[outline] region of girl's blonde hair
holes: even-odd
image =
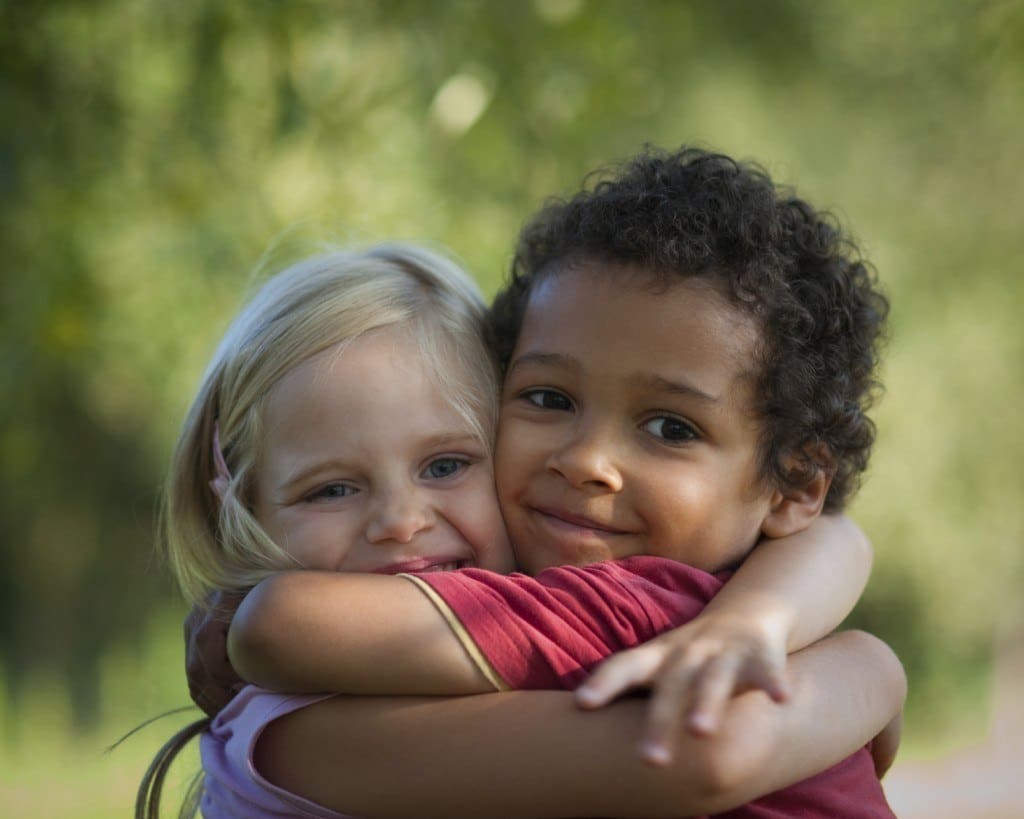
[[[486,445],[491,445],[497,413],[498,377],[486,331],[484,302],[474,281],[452,261],[425,249],[405,244],[384,244],[359,252],[335,251],[305,259],[269,279],[233,321],[208,368],[185,421],[174,452],[166,490],[164,517],[165,547],[169,562],[188,601],[201,604],[211,590],[249,588],[274,571],[297,567],[295,560],[269,538],[252,513],[253,473],[259,457],[262,400],[282,376],[317,353],[347,343],[372,330],[399,324],[408,329],[422,352],[423,361],[449,401]],[[230,475],[220,499],[210,487],[217,476],[213,440],[216,428]]]

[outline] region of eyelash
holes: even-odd
[[[696,428],[691,424],[684,420],[676,416],[670,415],[659,415],[650,418],[642,424],[642,428],[653,436],[669,445],[682,445],[699,439],[700,435]],[[679,426],[685,437],[675,438],[670,438],[664,435],[657,435],[648,428],[652,423],[660,421],[673,423]]]
[[[537,408],[558,411],[567,411],[571,409],[573,405],[572,400],[557,390],[545,388],[538,388],[524,391],[519,396]],[[546,406],[543,402],[545,396],[553,396],[558,398],[565,402],[566,406],[556,407]],[[540,403],[534,398],[541,398]]]
[[[470,458],[454,456],[440,456],[430,460],[424,469],[419,473],[421,478],[444,481],[451,479],[460,474],[474,462]],[[358,488],[339,482],[325,485],[313,491],[304,499],[308,502],[325,502],[345,499],[359,492]],[[430,468],[440,462],[450,462],[456,464],[456,469],[447,475],[428,475]],[[330,493],[336,489],[346,490],[343,494],[337,495]]]
[[[657,439],[664,442],[668,445],[681,445],[700,439],[700,434],[692,424],[675,415],[656,415],[642,423],[640,427]],[[555,411],[570,411],[573,407],[573,403],[570,398],[557,390],[546,388],[538,388],[523,391],[519,397],[540,409]],[[652,423],[661,421],[679,425],[683,437],[670,438],[663,434],[659,436],[649,428]],[[565,406],[547,406],[545,402],[553,396],[564,402]]]
[[[425,477],[435,480],[443,480],[450,479],[461,473],[472,464],[471,460],[465,457],[449,456],[442,456],[432,459],[420,473],[421,477]],[[427,475],[430,468],[440,462],[451,462],[457,464],[458,468],[453,472],[446,475],[434,476]]]
[[[344,483],[330,483],[315,490],[306,497],[306,502],[318,502],[340,500],[349,497],[359,491],[356,488]],[[341,489],[346,490],[344,494],[338,495],[328,494],[335,489]]]

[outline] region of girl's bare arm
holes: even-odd
[[[629,738],[639,738],[646,703],[627,699],[595,714],[576,710],[568,694],[557,692],[513,692],[451,699],[334,697],[269,724],[257,744],[256,768],[273,783],[339,811],[373,817],[613,816],[628,817],[679,816],[721,811],[800,780],[849,755],[881,731],[902,706],[906,682],[899,662],[885,644],[862,632],[844,632],[792,656],[790,676],[791,698],[782,705],[756,691],[733,699],[715,737],[678,736],[679,752],[669,767],[646,766],[636,755]]]
[[[419,588],[406,578],[383,575],[296,571],[280,573],[260,583],[249,593],[235,615],[229,632],[228,650],[232,664],[242,678],[270,689],[295,693],[334,691],[350,694],[395,695],[459,695],[494,691],[496,687],[482,675],[445,619]]]

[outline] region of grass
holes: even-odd
[[[0,784],[0,802],[8,819],[97,819],[131,815],[137,784],[156,751],[174,731],[199,716],[198,709],[156,720],[110,751],[106,748],[147,719],[189,702],[183,676],[182,648],[180,644],[180,611],[169,611],[154,620],[141,653],[119,652],[103,659],[103,699],[99,725],[94,733],[77,737],[72,731],[68,698],[56,679],[41,677],[30,680],[15,711],[5,698],[0,704],[0,769],[4,771]],[[173,815],[191,777],[200,765],[195,743],[178,758],[165,789],[168,815]]]

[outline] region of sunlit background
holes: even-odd
[[[671,148],[689,141],[762,162],[772,174],[853,226],[892,296],[893,318],[876,454],[853,514],[874,540],[878,560],[871,586],[853,619],[891,642],[905,662],[912,686],[903,751],[887,787],[903,817],[1007,817],[1023,815],[1024,710],[1017,693],[1024,670],[1024,438],[1020,416],[1024,394],[1024,172],[1024,5],[1013,1],[907,0],[900,2],[584,2],[203,2],[199,1],[0,3],[0,245],[3,268],[0,362],[0,666],[0,805],[13,817],[106,817],[128,814],[137,781],[154,750],[185,717],[163,719],[105,755],[103,748],[146,718],[186,702],[179,626],[185,610],[153,552],[155,499],[176,428],[213,346],[258,270],[272,269],[276,253],[319,237],[361,243],[391,237],[437,242],[452,248],[491,293],[503,276],[520,223],[549,195],[573,191],[587,171],[653,143]],[[193,756],[179,763],[182,779],[196,763]]]

